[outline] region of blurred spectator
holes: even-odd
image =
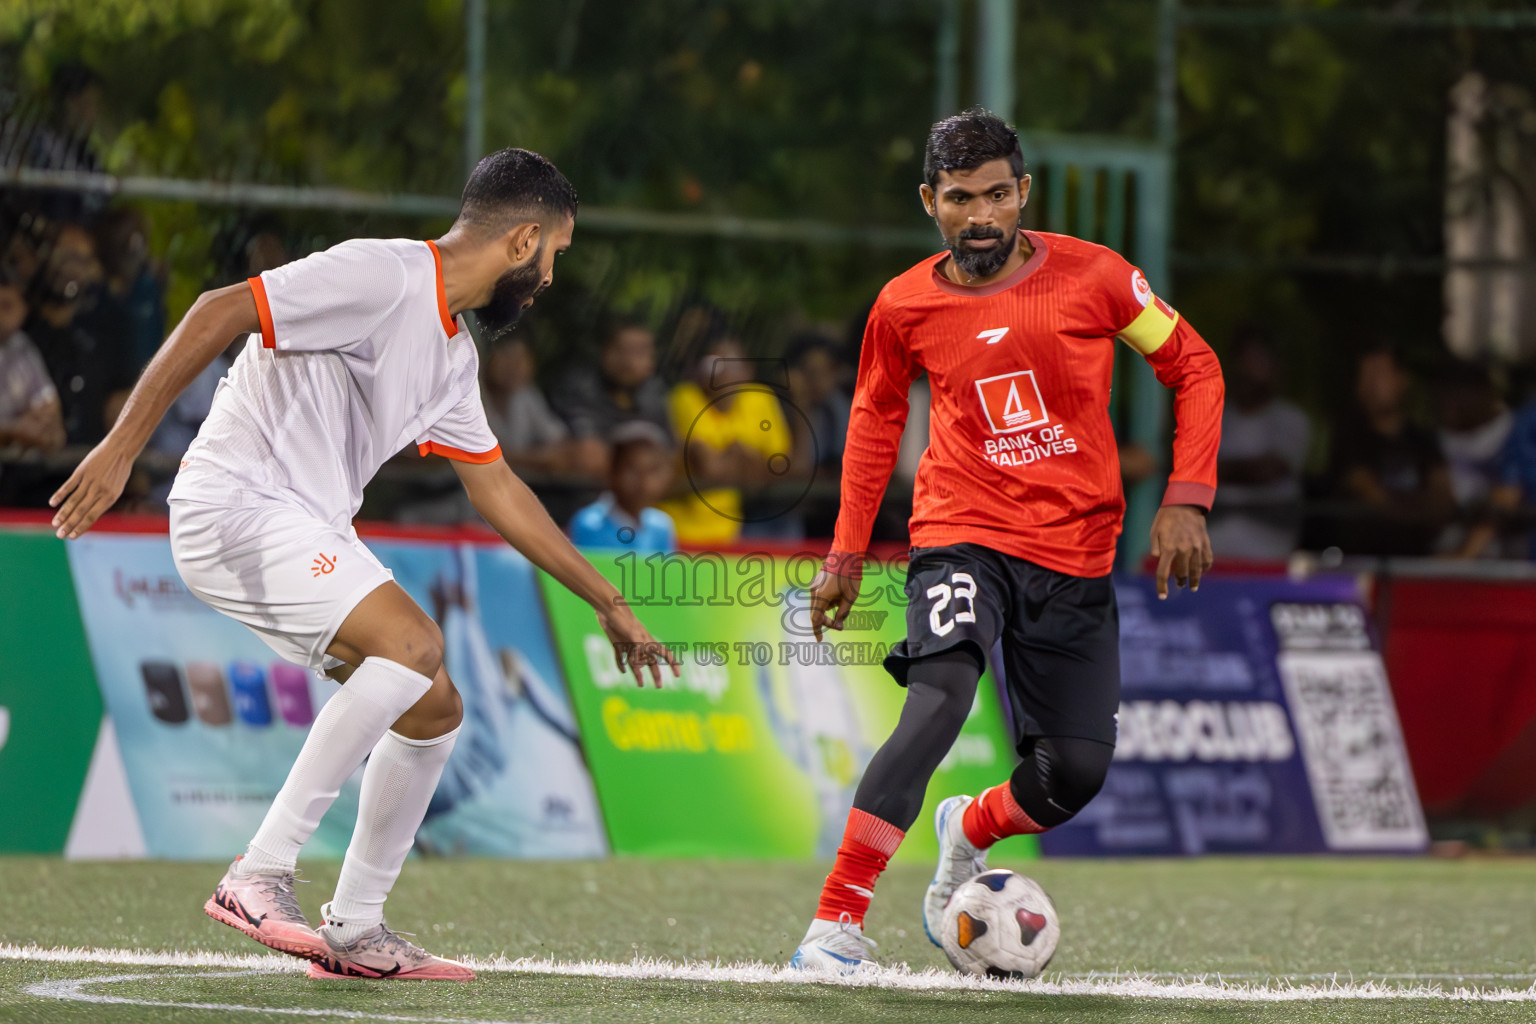
[[[777,395],[763,384],[754,385],[753,360],[748,359],[739,340],[727,334],[708,342],[695,370],[695,379],[678,384],[670,397],[673,431],[682,441],[690,491],[662,505],[673,518],[680,541],[686,544],[728,543],[740,538],[744,519],[741,488],[765,485],[783,478],[793,468],[792,442]]]
[[[32,134],[25,157],[28,166],[43,169],[97,173],[103,168],[95,149],[94,131],[99,117],[102,93],[100,76],[80,62],[66,62],[54,71],[50,85],[51,113],[49,124]],[[104,192],[50,190],[35,194],[36,207],[54,220],[83,221],[94,216],[107,201]]]
[[[48,232],[48,219],[31,209],[25,209],[6,217],[4,242],[0,244],[0,271],[10,276],[25,289],[29,288],[41,267],[42,260],[41,253]]]
[[[220,383],[248,342],[250,335],[241,335],[213,360],[177,397],[160,421],[146,446],[149,451],[159,454],[167,465],[178,462],[186,452],[208,414]],[[166,512],[166,501],[174,479],[174,471],[166,475],[165,467],[156,467],[155,479],[159,481],[145,487],[151,509],[162,514]]]
[[[101,440],[123,403],[134,378],[128,359],[122,324],[92,316],[103,288],[103,275],[92,235],[77,223],[60,224],[34,288],[36,299],[26,330],[42,354],[60,396],[68,444],[93,444]]]
[[[242,272],[246,278],[257,276],[267,270],[274,269],[288,263],[291,258],[283,241],[275,228],[263,227],[253,233],[243,246],[244,263]]]
[[[1498,557],[1503,553],[1496,537],[1477,527],[1489,518],[1489,501],[1500,476],[1502,456],[1515,419],[1483,368],[1460,360],[1451,360],[1437,370],[1433,391],[1439,446],[1447,462],[1453,496],[1460,513],[1460,521],[1447,528],[1438,545],[1442,551],[1462,557]]]
[[[1497,461],[1496,474],[1488,493],[1487,515],[1468,530],[1466,541],[1456,553],[1465,557],[1505,556],[1513,558],[1536,559],[1536,395],[1532,395],[1510,418],[1510,428]]]
[[[1536,396],[1521,408],[1516,416],[1501,459],[1500,480],[1490,500],[1496,510],[1512,511],[1523,506],[1526,518],[1517,532],[1523,535],[1524,541],[1517,551],[1522,557],[1536,559],[1536,526],[1530,517],[1536,512]]]
[[[614,320],[605,331],[597,366],[583,365],[569,372],[552,394],[554,407],[569,427],[575,443],[571,464],[579,473],[600,478],[607,474],[609,454],[607,438],[621,424],[635,419],[650,421],[666,432],[669,422],[667,389],[657,373],[655,334],[638,320],[622,318]]]
[[[576,512],[569,526],[571,542],[582,547],[627,549],[645,553],[675,551],[678,541],[672,519],[655,505],[670,491],[674,476],[672,445],[667,433],[651,422],[636,419],[618,426],[609,439],[612,446],[608,490],[594,503]]]
[[[1124,442],[1117,445],[1117,452],[1123,490],[1127,490],[1157,474],[1159,467],[1156,456],[1144,446],[1136,442]]]
[[[1213,549],[1221,556],[1243,559],[1285,559],[1296,549],[1301,523],[1302,472],[1311,441],[1311,425],[1300,407],[1278,396],[1280,369],[1277,354],[1266,338],[1255,330],[1246,330],[1235,337],[1224,364],[1227,390],[1218,463],[1221,497],[1212,511],[1209,533]]]
[[[1340,520],[1338,542],[1346,554],[1397,555],[1425,555],[1455,508],[1448,469],[1433,434],[1411,420],[1406,405],[1410,377],[1392,350],[1383,346],[1368,350],[1358,359],[1354,408],[1343,418],[1336,432],[1330,475],[1336,496],[1357,506]]]
[[[516,334],[504,334],[490,346],[482,367],[483,402],[490,427],[500,442],[504,458],[515,469],[548,472],[561,470],[569,455],[569,432],[563,421],[552,412],[535,382],[536,369],[532,351],[525,338]]]
[[[788,421],[795,438],[796,463],[805,462],[818,468],[838,468],[841,464],[851,407],[851,397],[839,388],[836,350],[830,340],[817,333],[804,333],[792,338],[786,353],[789,382],[789,399],[801,415],[788,417]],[[809,425],[809,436],[804,436]]]
[[[814,468],[817,483],[784,518],[787,533],[797,538],[808,536],[830,536],[834,528],[839,500],[837,491],[852,399],[841,387],[838,346],[823,334],[808,332],[793,337],[787,350],[790,414],[786,417],[794,439],[793,465]]]
[[[41,356],[22,327],[28,313],[22,283],[0,271],[0,450],[52,452],[64,446],[65,435],[58,394]]]
[[[1452,491],[1458,505],[1466,509],[1485,503],[1498,476],[1500,456],[1513,425],[1514,416],[1504,404],[1486,371],[1480,367],[1455,359],[1437,371],[1433,392],[1440,447],[1447,462]]]
[[[116,208],[105,213],[98,224],[96,233],[104,274],[105,285],[104,308],[108,302],[118,310],[126,326],[127,352],[130,365],[137,370],[146,365],[158,349],[165,336],[164,285],[150,257],[147,229],[141,213],[129,208]]]

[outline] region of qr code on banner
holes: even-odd
[[[1331,849],[1419,849],[1428,839],[1381,658],[1375,651],[1289,651],[1279,653],[1278,665],[1327,844]]]

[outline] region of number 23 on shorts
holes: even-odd
[[[929,615],[930,628],[936,636],[945,636],[953,630],[957,622],[975,622],[974,599],[978,588],[970,573],[954,572],[949,583],[937,583],[926,590],[927,597],[935,600]],[[954,606],[951,619],[944,619],[943,614],[953,602]]]

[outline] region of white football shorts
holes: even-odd
[[[186,587],[207,605],[247,626],[284,659],[321,672],[340,663],[325,653],[345,618],[367,594],[394,577],[359,539],[352,528],[339,529],[294,506],[276,503],[234,508],[178,500],[170,502],[170,538],[175,564]]]

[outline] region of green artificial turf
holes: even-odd
[[[1102,972],[1215,976],[1257,984],[1315,984],[1325,976],[1409,985],[1527,990],[1536,979],[1536,861],[1208,859],[1172,861],[1038,861],[1022,866],[1051,892],[1063,917],[1063,940],[1051,970],[1069,978]],[[300,974],[0,960],[0,1021],[202,1022],[321,1019],[325,1017],[51,1000],[27,993],[27,987],[62,979],[141,975],[141,980],[82,987],[82,993],[176,1004],[201,1003],[438,1019],[572,1022],[725,1021],[1514,1021],[1536,1021],[1534,1002],[1339,1001],[1269,1004],[984,992],[927,992],[806,985],[604,979],[487,971],[472,985],[311,982]],[[586,862],[419,861],[408,865],[389,902],[390,923],[442,955],[629,960],[786,961],[803,931],[827,865],[616,860]],[[149,863],[95,864],[0,858],[0,943],[174,951],[265,952],[200,912],[222,865]],[[948,968],[923,934],[918,910],[927,872],[907,865],[885,876],[868,926],[884,962]],[[314,918],[335,880],[336,864],[316,863],[300,900]]]

